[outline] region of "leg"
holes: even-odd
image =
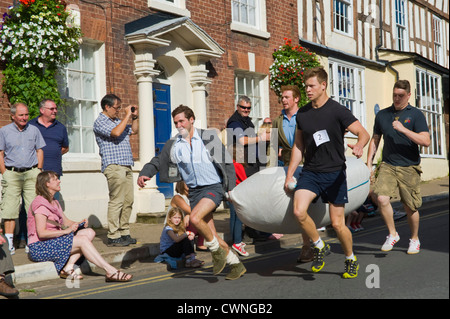
[[[122,212],[123,204],[125,196],[124,179],[120,170],[119,171],[120,165],[111,164],[104,170],[104,174],[107,179],[109,193],[108,212],[108,236],[107,234],[108,239],[118,239],[121,237],[120,232],[120,217]]]
[[[120,217],[119,223],[119,227],[121,236],[125,236],[130,235],[129,223],[130,215],[131,217],[132,208],[134,201],[134,193],[133,174],[131,168],[120,166],[123,176],[124,180],[123,181],[123,186],[124,198],[122,210]]]
[[[381,195],[377,197],[378,207],[385,223],[391,236],[395,236],[397,233],[393,217],[393,210],[392,206],[390,202],[390,197]]]
[[[335,204],[329,203],[329,210],[331,222],[334,229],[335,230],[344,252],[347,257],[351,256],[353,253],[352,245],[353,247],[352,235],[345,223],[344,204]]]
[[[119,277],[118,271],[116,268],[106,262],[104,259],[98,252],[92,243],[90,239],[86,236],[80,235],[75,235],[73,241],[72,254],[83,254],[87,260],[93,263],[97,266],[105,270],[107,278],[117,274]],[[126,275],[124,279],[130,279],[133,277],[130,275]]]
[[[411,239],[416,240],[418,240],[418,233],[419,227],[420,215],[418,210],[414,211],[411,210],[408,206],[404,205],[403,204],[406,214],[407,212],[407,218],[411,233]]]
[[[318,241],[320,237],[317,231],[316,225],[307,212],[310,204],[316,196],[316,194],[308,190],[304,189],[299,189],[301,190],[296,191],[294,195],[294,214],[302,229],[304,234],[314,242]]]
[[[208,242],[212,241],[215,235],[205,220],[207,216],[213,212],[216,208],[215,203],[211,200],[207,198],[202,198],[198,203],[192,210],[190,216],[190,222],[195,226],[198,231]],[[212,220],[212,216],[208,217]]]
[[[1,217],[4,222],[4,234],[8,241],[9,247],[11,254],[14,254],[15,250],[13,243],[13,239],[15,228],[15,219],[19,217],[20,204],[20,200],[22,192],[23,186],[23,180],[22,175],[25,173],[20,173],[12,171],[6,170],[2,177],[1,184],[2,188],[1,211]]]

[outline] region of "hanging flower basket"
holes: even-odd
[[[292,39],[284,38],[285,44],[277,50],[275,50],[273,54],[274,62],[270,67],[270,86],[279,97],[281,97],[281,87],[285,85],[295,85],[299,87],[301,94],[301,98],[299,102],[299,108],[309,102],[306,95],[303,78],[304,71],[309,68],[320,66],[318,58],[316,54],[299,45],[293,46]]]
[[[20,0],[17,6],[9,8],[9,12],[3,14],[3,18],[0,27],[0,60],[2,61],[4,78],[3,83],[3,92],[7,94],[11,103],[24,102],[29,106],[30,112],[35,113],[40,101],[45,98],[53,99],[58,103],[60,98],[55,77],[58,68],[76,60],[78,57],[81,38],[81,30],[78,26],[68,23],[71,19],[70,13],[66,9],[66,3],[62,0]]]

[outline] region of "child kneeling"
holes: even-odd
[[[195,236],[194,232],[186,231],[184,224],[184,216],[182,210],[176,207],[169,209],[166,224],[162,232],[160,240],[160,248],[161,254],[165,253],[174,258],[180,258],[184,254],[186,257],[186,261],[185,266],[189,268],[197,268],[202,266],[204,262],[197,259],[194,250],[192,242]]]

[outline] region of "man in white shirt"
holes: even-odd
[[[161,153],[144,166],[138,177],[138,185],[143,188],[146,182],[159,171],[161,182],[174,182],[183,179],[189,188],[189,199],[191,208],[190,221],[205,239],[205,245],[210,249],[213,259],[213,274],[219,274],[225,267],[227,263],[232,269],[225,279],[234,280],[239,278],[247,271],[237,256],[230,250],[228,245],[217,235],[212,214],[222,201],[226,192],[232,189],[236,184],[234,167],[231,158],[215,132],[198,130],[194,127],[195,115],[189,107],[180,104],[172,113],[174,123],[179,132],[177,136],[166,143]]]

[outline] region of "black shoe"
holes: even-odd
[[[131,243],[125,240],[121,237],[120,238],[114,239],[112,239],[108,238],[107,245],[109,247],[120,247],[127,246]]]
[[[125,236],[121,236],[121,239],[125,241],[129,242],[129,244],[136,244],[137,242],[138,241],[134,238],[133,238],[129,235],[123,235]]]

